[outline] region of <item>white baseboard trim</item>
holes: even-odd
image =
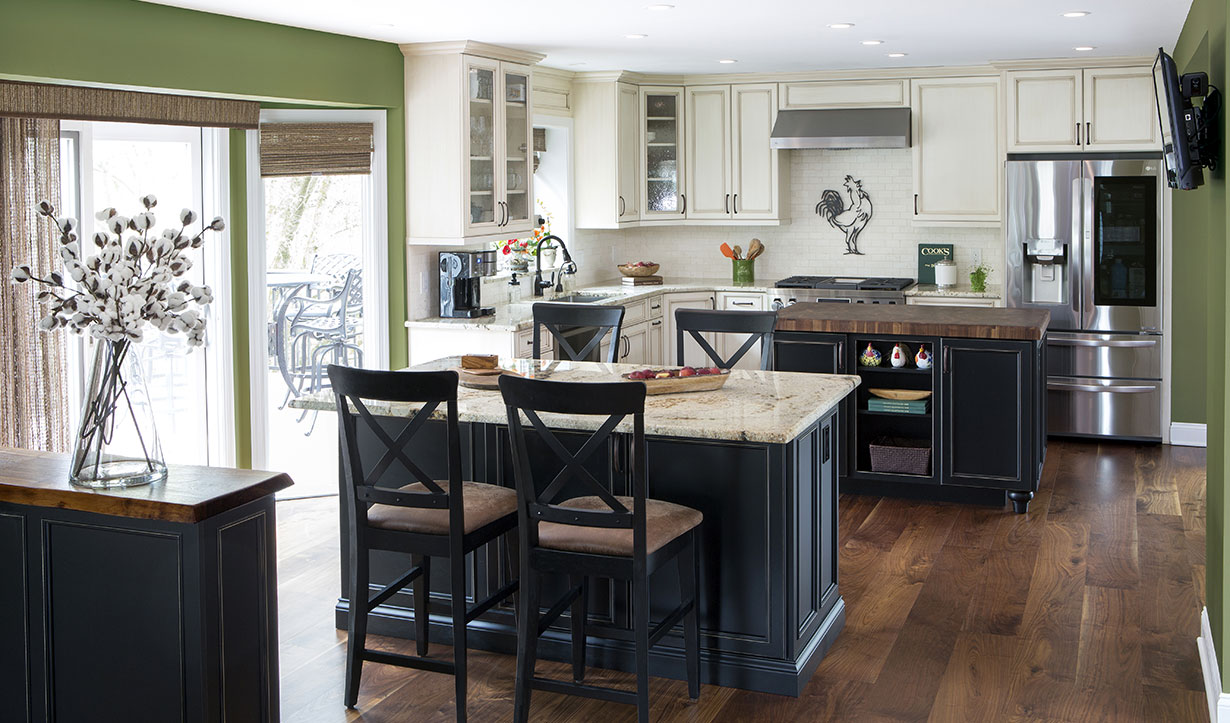
[[[1207,430],[1205,424],[1199,423],[1172,422],[1170,426],[1170,444],[1180,446],[1207,447]]]
[[[1221,680],[1207,608],[1203,608],[1201,615],[1201,635],[1196,641],[1205,685],[1211,723],[1230,723],[1230,693],[1221,692]]]

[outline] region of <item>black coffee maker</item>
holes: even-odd
[[[496,258],[494,251],[439,252],[439,266],[440,318],[469,318],[485,316],[494,314],[494,307],[481,307],[481,279],[496,274]]]

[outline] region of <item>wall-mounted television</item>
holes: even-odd
[[[1179,75],[1173,58],[1160,48],[1153,67],[1153,76],[1157,109],[1163,137],[1163,147],[1168,183],[1172,188],[1187,190],[1196,188],[1203,183],[1203,168],[1215,169],[1219,150],[1216,124],[1221,105],[1220,91],[1209,85],[1207,73],[1199,72]],[[1192,99],[1197,97],[1204,98],[1200,106],[1193,106]]]

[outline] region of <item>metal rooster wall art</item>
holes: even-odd
[[[843,183],[849,201],[847,205],[840,192],[830,189],[824,190],[814,210],[834,228],[844,232],[847,249],[845,254],[863,255],[858,248],[858,238],[872,217],[873,207],[868,193],[863,189],[861,180],[856,180],[847,174]]]

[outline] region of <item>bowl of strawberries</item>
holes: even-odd
[[[639,261],[630,263],[622,264],[616,266],[623,276],[634,277],[640,277],[651,276],[657,273],[660,267],[658,263],[650,262]]]
[[[730,370],[716,367],[699,367],[685,366],[681,368],[654,369],[650,368],[626,373],[621,375],[624,379],[644,382],[648,395],[709,391],[721,388],[729,378]]]

